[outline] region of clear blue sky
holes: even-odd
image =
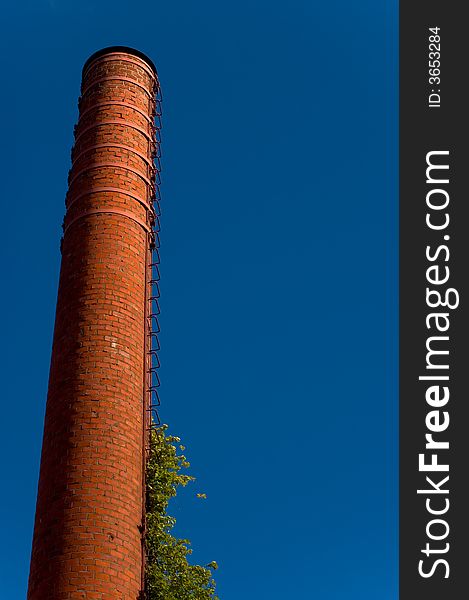
[[[147,53],[156,62],[164,89],[162,281],[162,419],[184,440],[197,482],[174,503],[179,533],[192,539],[196,562],[219,561],[218,588],[222,600],[397,600],[397,292],[398,140],[397,1],[304,0],[156,1],[28,0],[3,6],[0,42],[2,57],[2,265],[2,425],[0,451],[4,460],[0,482],[0,599],[25,599],[60,256],[59,244],[82,64],[92,52],[107,45],[130,45]],[[207,501],[194,499],[197,491],[207,492]]]

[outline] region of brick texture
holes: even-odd
[[[103,600],[137,600],[142,588],[142,549],[144,406],[146,270],[152,214],[151,203],[154,168],[152,164],[154,141],[155,74],[150,61],[132,50],[111,49],[98,54],[85,65],[66,204],[62,257],[45,422],[28,593],[28,600],[98,599]]]

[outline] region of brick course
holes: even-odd
[[[137,600],[142,587],[142,552],[144,396],[146,273],[151,215],[152,146],[155,74],[151,65],[138,53],[110,50],[87,63],[83,74],[79,121],[75,129],[75,138],[66,204],[62,258],[49,382],[28,593],[28,600],[98,599],[103,600]]]

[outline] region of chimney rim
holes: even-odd
[[[84,64],[82,71],[82,78],[86,71],[91,64],[93,62],[97,59],[110,53],[116,52],[120,52],[125,53],[136,56],[146,62],[151,68],[155,75],[157,75],[157,71],[155,66],[153,62],[147,55],[140,51],[134,48],[126,46],[110,46],[101,49],[95,52],[88,58]]]

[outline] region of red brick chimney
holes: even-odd
[[[143,588],[142,518],[144,511],[144,462],[148,393],[146,324],[148,320],[150,246],[154,221],[155,167],[153,162],[156,146],[154,120],[158,81],[153,63],[140,52],[124,47],[111,47],[91,55],[83,68],[81,94],[63,226],[62,258],[46,412],[28,592],[28,600],[98,599],[103,600],[137,600]]]

